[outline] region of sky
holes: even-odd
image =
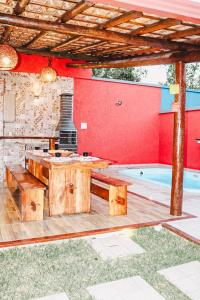
[[[148,66],[144,68],[147,70],[147,74],[146,78],[142,79],[143,84],[144,83],[155,84],[165,83],[167,78],[166,75],[166,66],[158,65],[160,66]]]

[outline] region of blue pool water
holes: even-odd
[[[159,183],[169,186],[171,186],[172,176],[172,169],[168,168],[142,168],[140,169],[130,169],[120,170],[119,173],[123,174],[123,175],[131,177],[131,178],[143,180]],[[200,193],[200,173],[189,171],[184,171],[184,189],[191,190],[199,191]]]

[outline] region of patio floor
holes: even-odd
[[[48,217],[46,213],[44,221],[40,221],[21,223],[18,218],[17,214],[11,202],[8,198],[7,188],[1,184],[0,189],[0,247],[22,244],[69,238],[119,230],[125,228],[135,228],[143,226],[154,225],[164,222],[168,222],[174,220],[191,217],[187,214],[185,214],[181,217],[174,217],[169,214],[169,207],[163,205],[136,195],[128,194],[128,215],[124,216],[110,217],[108,214],[108,202],[103,200],[97,196],[91,195],[92,203],[92,212],[89,214],[68,215],[55,217]]]

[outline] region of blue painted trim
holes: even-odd
[[[188,89],[186,91],[186,110],[199,110],[200,104],[200,90],[196,90]],[[169,91],[169,88],[165,86],[163,86],[161,90],[161,99],[160,112],[170,112],[172,107],[172,104],[174,100],[174,95],[171,95]]]

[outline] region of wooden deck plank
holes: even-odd
[[[0,196],[0,205],[1,209],[0,220],[0,247],[17,244],[20,244],[44,241],[48,241],[54,239],[65,238],[95,234],[102,232],[108,232],[117,230],[128,227],[134,228],[139,226],[143,226],[157,224],[170,220],[177,219],[169,214],[169,207],[164,206],[136,195],[128,193],[128,214],[123,216],[109,216],[108,206],[108,202],[94,195],[91,195],[91,213],[86,213],[70,215],[65,215],[54,217],[48,217],[47,213],[45,213],[45,219],[41,221],[28,222],[20,223],[16,217],[16,213],[10,199],[5,200],[7,196],[7,191],[5,188],[4,191]],[[183,214],[183,218],[190,217],[186,214]],[[47,205],[44,209],[48,210]],[[1,243],[7,241],[7,243]]]

